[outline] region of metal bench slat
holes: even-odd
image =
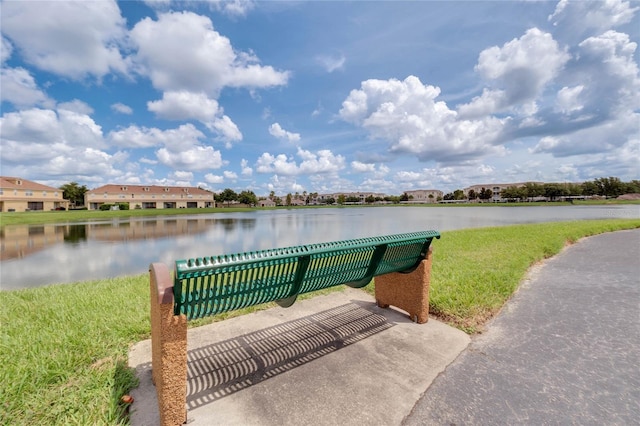
[[[174,280],[174,314],[186,314],[189,320],[277,300],[282,306],[290,306],[298,295],[342,284],[360,287],[367,285],[373,277],[387,273],[407,271],[415,268],[426,255],[432,239],[441,237],[436,230],[317,244],[176,261]]]

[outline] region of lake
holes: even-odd
[[[142,273],[147,272],[149,263],[161,261],[172,267],[175,260],[357,238],[434,229],[438,231],[540,222],[614,218],[640,218],[640,205],[592,206],[545,206],[527,207],[387,207],[256,210],[244,212],[117,219],[58,224],[7,226],[0,233],[0,289],[8,290]]]

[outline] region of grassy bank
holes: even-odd
[[[147,275],[136,276],[0,293],[0,418],[4,424],[127,424],[126,407],[120,403],[120,397],[135,385],[135,377],[126,365],[129,345],[149,337],[149,292]],[[511,295],[530,266],[559,252],[565,245],[585,236],[622,229],[640,228],[640,219],[535,224],[444,232],[441,240],[435,240],[430,309],[437,317],[469,332],[475,332],[494,315]]]

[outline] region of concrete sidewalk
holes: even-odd
[[[598,235],[582,240],[536,268],[497,317],[490,324],[486,333],[474,339],[467,349],[437,378],[402,425],[548,425],[638,425],[640,421],[640,229]]]
[[[426,324],[413,324],[405,313],[376,307],[373,297],[360,290],[347,290],[298,302],[288,309],[275,308],[188,330],[188,351],[189,365],[187,399],[189,425],[398,425],[411,411],[415,403],[439,373],[458,356],[471,340],[465,333],[432,319]],[[130,352],[129,365],[136,368],[141,385],[131,393],[135,401],[131,407],[131,425],[158,425],[159,419],[155,389],[151,383],[150,360],[150,340],[137,343]]]

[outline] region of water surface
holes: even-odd
[[[640,205],[620,205],[616,206],[546,206],[524,207],[386,207],[304,209],[284,210],[259,210],[247,212],[217,213],[188,216],[164,216],[93,221],[80,223],[12,226],[4,227],[0,235],[0,288],[8,290],[142,273],[146,272],[151,262],[164,262],[172,268],[174,260],[357,238],[426,230],[444,231],[458,229],[554,221],[614,218],[640,218]]]

